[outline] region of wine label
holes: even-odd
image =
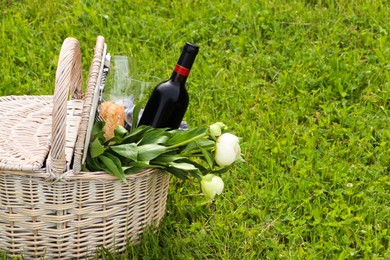
[[[189,75],[190,71],[190,70],[177,64],[174,70],[175,72],[179,74],[187,77]]]

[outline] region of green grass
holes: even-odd
[[[242,148],[246,161],[223,176],[226,189],[213,206],[200,193],[199,185],[188,182],[181,184],[172,178],[165,217],[157,233],[146,232],[140,245],[129,247],[126,255],[112,254],[105,259],[132,257],[138,259],[353,259],[390,259],[390,179],[389,175],[390,141],[389,99],[390,91],[390,9],[387,1],[340,0],[210,1],[201,0],[119,1],[8,1],[2,0],[0,6],[0,95],[29,94],[52,94],[56,65],[62,41],[70,35],[80,40],[83,56],[83,75],[86,80],[96,35],[104,35],[111,53],[125,54],[135,60],[140,71],[163,78],[168,78],[183,45],[187,40],[199,44],[201,49],[188,82],[188,89],[191,100],[185,119],[191,125],[207,125],[222,120],[233,132],[242,137]]]

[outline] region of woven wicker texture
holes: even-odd
[[[49,151],[50,138],[49,138],[51,129],[52,97],[48,96],[9,96],[9,97],[0,97],[0,169],[29,171],[38,170],[42,167]]]
[[[90,120],[94,119],[94,115],[91,111],[93,104],[94,97],[95,91],[97,87],[97,83],[100,82],[99,77],[102,64],[104,45],[105,38],[101,36],[97,36],[96,45],[94,49],[94,56],[90,68],[85,97],[83,111],[82,119],[79,130],[78,137],[75,148],[74,163],[73,170],[78,173],[81,169],[82,160],[86,141],[90,141],[87,137],[90,124]]]
[[[98,37],[87,86],[86,94],[83,100],[67,100],[69,89],[73,98],[82,97],[79,44],[76,39],[69,38],[64,41],[61,51],[56,77],[56,89],[53,97],[0,97],[0,114],[1,122],[10,122],[5,133],[16,132],[13,139],[1,138],[0,155],[4,168],[0,168],[0,251],[8,252],[10,257],[22,254],[27,258],[37,259],[43,257],[51,259],[83,259],[94,256],[96,249],[103,246],[111,250],[124,251],[128,240],[133,243],[137,242],[143,229],[153,223],[157,228],[165,212],[169,178],[169,174],[149,169],[127,177],[128,185],[121,183],[115,176],[102,172],[80,172],[85,136],[89,119],[94,90],[98,81],[104,37]],[[21,103],[31,104],[27,118],[35,118],[30,122],[23,123],[15,113],[10,112],[8,117],[2,114],[10,107],[14,110],[20,106],[25,106]],[[33,164],[34,168],[13,167],[22,161],[36,157],[40,164]],[[4,145],[11,140],[16,142],[11,144],[14,149],[14,156],[10,156],[10,149]],[[41,168],[47,155],[50,146],[51,147],[45,168]],[[6,168],[11,160],[16,160],[11,168]],[[34,140],[32,148],[25,144]],[[31,132],[34,127],[34,133],[27,137]],[[74,160],[72,169],[72,154]]]
[[[119,251],[124,251],[128,238],[133,244],[137,242],[144,227],[153,223],[157,226],[160,222],[164,214],[169,180],[169,175],[150,170],[128,176],[128,185],[124,185],[114,177],[105,173],[99,173],[80,175],[74,175],[70,174],[64,178],[64,181],[53,183],[42,177],[32,175],[28,176],[23,172],[1,172],[0,177],[0,235],[0,248],[7,251],[10,256],[16,256],[22,253],[27,259],[44,257],[50,259],[82,259],[93,256],[97,247],[102,246]]]
[[[0,170],[37,171],[43,167],[48,154],[50,146],[51,126],[52,120],[53,100],[53,96],[9,96],[0,98]],[[72,159],[75,143],[81,118],[81,113],[83,104],[82,100],[73,100],[65,102],[67,111],[66,132],[67,139],[65,145],[65,155],[68,169]]]
[[[82,96],[81,73],[81,55],[79,42],[73,38],[66,38],[61,49],[56,75],[56,81],[55,90],[53,98],[53,109],[52,132],[50,157],[50,166],[49,171],[59,176],[66,170],[66,159],[65,150],[66,142],[67,104],[69,90],[74,98]]]

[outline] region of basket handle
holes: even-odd
[[[66,126],[67,104],[69,92],[70,92],[71,99],[83,99],[82,78],[82,69],[80,45],[77,39],[69,37],[65,39],[62,45],[59,58],[56,74],[55,89],[53,99],[52,126],[51,146],[50,155],[50,165],[48,165],[49,171],[55,174],[62,174],[66,169],[65,145],[66,141]]]
[[[91,116],[92,111],[94,105],[95,91],[99,82],[99,74],[103,60],[103,56],[105,44],[105,38],[102,36],[98,36],[96,40],[96,44],[94,50],[94,54],[90,68],[87,82],[86,87],[86,91],[84,99],[83,110],[80,125],[78,131],[78,136],[76,142],[74,151],[73,166],[73,172],[78,174],[81,170],[82,166],[82,160],[85,150],[85,145],[88,145],[89,140],[87,137],[91,120],[95,120],[93,116]]]

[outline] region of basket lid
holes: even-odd
[[[49,151],[51,128],[52,100],[52,96],[8,96],[6,97],[0,97],[0,170],[35,171],[42,168]]]
[[[43,168],[51,146],[52,116],[53,110],[53,96],[9,96],[5,97],[0,97],[0,170],[25,171],[37,171]],[[73,157],[74,147],[76,142],[78,129],[80,123],[83,104],[83,100],[72,99],[67,102],[66,140],[65,147],[65,158],[68,169]]]

